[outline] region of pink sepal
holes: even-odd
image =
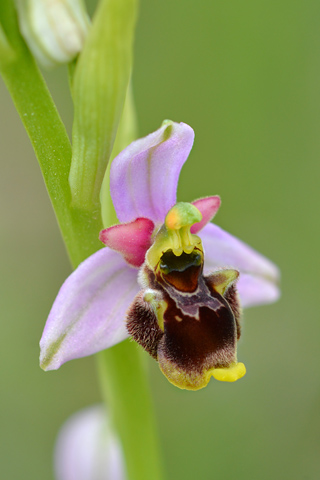
[[[163,224],[167,213],[176,202],[176,192],[181,168],[187,159],[192,147],[194,139],[194,130],[186,124],[166,120],[158,130],[141,139],[134,141],[117,156],[112,162],[110,170],[110,193],[117,216],[121,223],[130,222],[137,218],[148,218],[158,225]]]
[[[101,231],[99,237],[104,244],[110,248],[120,253],[129,264],[135,267],[139,267],[144,263],[146,251],[148,250],[151,245],[151,238],[154,228],[154,224],[150,219],[144,218],[138,218],[132,222],[116,225]]]
[[[192,204],[201,212],[202,216],[202,220],[199,222],[194,224],[190,229],[191,233],[195,234],[202,230],[207,223],[214,217],[220,207],[221,201],[219,196],[209,196],[211,197],[206,197],[193,201]]]

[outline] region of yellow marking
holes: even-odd
[[[225,368],[218,368],[212,369],[207,373],[212,376],[216,379],[216,380],[228,382],[233,382],[241,378],[245,375],[246,371],[246,369],[243,363],[236,363],[238,364],[234,364],[229,367]]]
[[[148,303],[153,303],[151,302],[155,299],[155,295],[151,292],[147,292],[147,294],[146,292],[143,298],[144,301]]]
[[[191,390],[195,391],[206,387],[210,380],[211,376],[221,381],[233,382],[239,379],[245,375],[246,371],[244,364],[242,363],[233,364],[227,368],[212,368],[199,374],[198,372],[192,370],[188,373],[176,365],[173,361],[169,359],[160,351],[158,358],[159,366],[162,372],[167,378],[169,382],[181,389]]]
[[[183,321],[183,319],[179,316],[176,315],[174,318],[175,318],[175,320],[179,322]]]
[[[239,272],[235,270],[231,269],[226,269],[228,270],[223,270],[219,271],[214,274],[213,285],[215,289],[220,295],[224,295],[224,294],[229,286],[239,277]]]
[[[143,296],[144,301],[150,304],[156,316],[158,324],[161,330],[164,331],[164,314],[168,306],[166,301],[165,300],[161,300],[158,295],[152,292],[148,292]]]
[[[176,229],[178,225],[178,229],[179,228],[178,223],[180,219],[179,218],[179,213],[177,210],[173,209],[167,214],[166,223],[167,228],[174,230],[175,229]]]
[[[183,202],[179,202],[171,208],[166,216],[165,220],[165,224],[167,228],[173,230],[177,230],[185,226],[190,226],[202,220],[202,215],[200,211],[193,205],[189,203]]]

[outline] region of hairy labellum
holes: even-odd
[[[201,241],[198,236],[190,234],[190,227],[197,219],[193,217],[190,223],[190,210],[183,220],[170,232],[169,216],[181,217],[181,211],[185,214],[185,205],[189,208],[190,204],[177,204],[167,215],[166,223],[160,230],[146,256],[146,261],[140,272],[140,283],[143,289],[135,298],[129,310],[127,318],[127,328],[131,336],[154,358],[159,362],[160,368],[170,382],[181,388],[196,390],[206,386],[212,376],[219,380],[234,381],[246,374],[244,364],[237,363],[236,345],[240,335],[240,307],[235,286],[239,273],[235,270],[220,270],[208,276],[203,276],[203,253]],[[157,251],[160,256],[156,263]],[[191,213],[195,214],[193,206]]]

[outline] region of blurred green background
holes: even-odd
[[[239,347],[239,359],[247,365],[247,376],[235,384],[225,384],[212,380],[207,388],[198,392],[181,391],[169,384],[150,358],[150,372],[167,478],[171,480],[252,479],[267,480],[272,479],[315,480],[320,478],[319,451],[320,422],[319,409],[320,392],[319,349],[320,325],[318,312],[320,132],[320,4],[318,0],[202,1],[142,0],[135,50],[134,88],[141,136],[155,130],[165,118],[189,123],[196,132],[195,146],[181,176],[178,199],[187,201],[210,194],[221,194],[223,204],[215,222],[274,260],[282,270],[282,299],[277,304],[245,311],[243,335]],[[61,284],[71,270],[34,154],[2,81],[0,87],[1,110],[0,243],[1,260],[0,437],[0,478],[7,480],[53,479],[52,452],[58,428],[71,413],[100,399],[93,357],[69,362],[56,372],[43,373],[38,366],[38,344],[47,314]],[[64,67],[45,75],[69,132],[73,116]]]

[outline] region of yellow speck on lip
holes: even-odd
[[[210,372],[211,374],[216,380],[229,382],[233,382],[241,378],[245,375],[246,371],[245,365],[242,363],[238,363],[226,368],[216,368],[211,370]]]

